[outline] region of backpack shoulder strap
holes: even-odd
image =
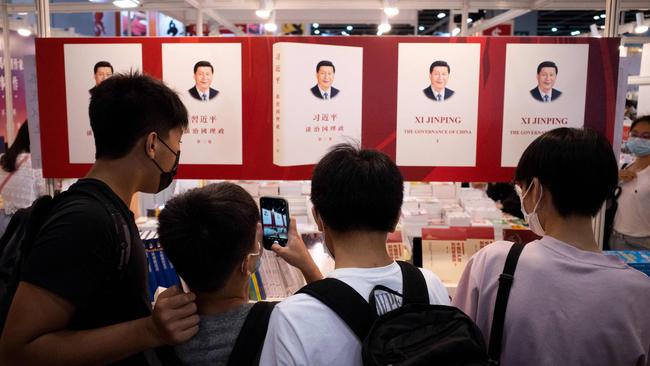
[[[306,285],[297,292],[309,295],[315,298],[327,306],[339,316],[350,328],[362,342],[368,333],[372,325],[375,312],[367,301],[353,288],[344,282],[334,278],[326,278]]]
[[[519,243],[514,243],[508,253],[504,267],[503,272],[499,277],[499,283],[492,323],[488,353],[491,359],[498,362],[500,358],[505,317],[508,300],[512,284],[514,279],[514,275],[519,257],[524,248],[525,244]]]
[[[86,188],[86,185],[82,184],[78,184],[60,195],[68,194],[66,195],[81,194],[91,197],[100,202],[109,215],[112,219],[117,237],[120,241],[119,246],[119,251],[120,251],[117,269],[120,274],[120,278],[122,277],[125,271],[124,270],[128,264],[130,256],[132,240],[129,225],[122,214],[112,201],[102,193]]]
[[[228,360],[227,366],[237,366],[256,365],[258,364],[268,327],[271,314],[277,302],[270,302],[258,301],[250,310],[237,338]]]
[[[428,290],[425,278],[421,271],[416,267],[407,262],[397,261],[397,262],[401,269],[403,281],[403,291],[404,305],[410,303],[429,304],[430,302]]]

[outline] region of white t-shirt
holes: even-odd
[[[344,366],[361,365],[361,343],[349,327],[328,307],[309,295],[303,294],[296,294],[277,305],[272,313],[261,357],[260,365],[313,365]],[[343,268],[332,271],[328,277],[337,278],[354,288],[363,298],[368,299],[373,288],[378,285],[383,285],[402,294],[402,274],[399,265],[394,262],[388,266],[375,268]],[[430,303],[435,304],[449,305],[449,295],[439,278],[429,270],[422,269],[428,287]]]
[[[650,166],[636,173],[636,178],[621,184],[621,193],[617,201],[618,205],[613,228],[618,232],[629,236],[638,237],[650,237]]]
[[[3,199],[5,213],[9,215],[15,213],[18,209],[28,207],[32,204],[34,200],[47,193],[46,183],[41,170],[32,168],[31,154],[26,153],[20,153],[16,159],[16,171],[12,173],[6,172],[0,167],[0,183],[6,182],[0,193]]]

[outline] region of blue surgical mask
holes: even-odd
[[[625,145],[628,151],[630,151],[633,155],[638,156],[645,156],[650,155],[650,139],[646,139],[638,137],[630,137]]]

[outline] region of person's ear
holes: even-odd
[[[312,213],[316,223],[319,231],[322,232],[324,231],[324,226],[321,218],[318,212],[315,208],[316,207],[312,207]]]
[[[145,136],[145,151],[147,155],[150,159],[154,158],[156,154],[156,142],[158,137],[156,132],[151,132]]]

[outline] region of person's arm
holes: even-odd
[[[295,220],[290,220],[290,225],[288,235],[288,240],[286,248],[274,243],[271,249],[288,263],[301,271],[307,283],[310,283],[322,279],[323,276],[318,267],[309,253],[299,233],[298,234]]]
[[[177,344],[188,340],[198,332],[199,319],[196,314],[195,295],[190,293],[183,293],[174,286],[160,294],[151,316],[123,323],[90,330],[75,331],[66,329],[75,311],[75,307],[71,302],[44,289],[26,282],[20,282],[8,315],[3,334],[0,340],[0,365],[52,365],[90,365],[111,363],[147,349],[167,344]]]

